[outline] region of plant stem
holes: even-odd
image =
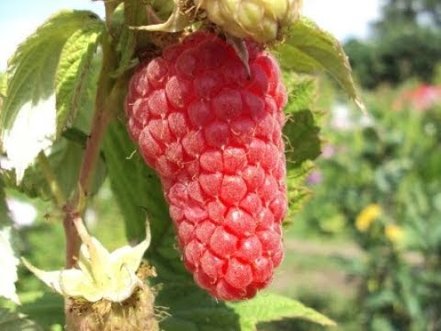
[[[66,268],[72,268],[76,263],[81,242],[73,221],[84,213],[86,206],[85,198],[89,195],[93,181],[96,165],[99,158],[101,143],[112,115],[109,105],[110,95],[115,82],[114,78],[111,77],[111,73],[116,69],[116,56],[113,50],[109,33],[104,33],[101,40],[102,44],[103,59],[102,66],[99,78],[95,103],[95,107],[91,131],[87,141],[81,168],[79,175],[79,186],[75,195],[71,200],[66,203],[63,209],[65,214],[64,221],[64,225],[66,241]]]
[[[105,18],[108,29],[110,29],[112,16],[115,10],[120,4],[124,0],[106,0],[104,1],[105,11]]]
[[[76,230],[74,225],[74,221],[79,215],[75,211],[74,205],[71,201],[65,204],[63,209],[65,216],[63,222],[64,229],[66,241],[65,256],[65,265],[66,269],[71,268],[75,265],[78,258],[79,249],[81,244],[79,236]]]

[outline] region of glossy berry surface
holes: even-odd
[[[198,32],[186,38],[179,44],[166,48],[161,56],[139,66],[130,83],[126,104],[129,132],[138,145],[147,164],[156,170],[160,177],[186,267],[192,274],[197,284],[221,300],[238,300],[252,297],[271,281],[275,267],[279,265],[283,257],[281,226],[287,207],[285,180],[286,170],[282,129],[285,120],[282,109],[286,102],[286,94],[277,62],[266,52],[248,43],[250,76],[231,46],[213,34]]]

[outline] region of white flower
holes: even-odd
[[[17,267],[19,263],[19,259],[15,255],[14,251],[11,244],[11,227],[4,227],[0,232],[0,273],[1,277],[0,286],[0,295],[6,298],[11,300],[17,304],[19,304],[19,299],[16,293],[15,283],[18,279],[17,272]]]
[[[150,243],[150,235],[147,230],[147,238],[136,246],[125,246],[117,249],[111,253],[94,237],[89,236],[82,222],[78,219],[75,224],[82,240],[78,265],[79,269],[74,268],[48,272],[38,269],[31,265],[25,260],[23,260],[24,264],[41,280],[51,288],[60,294],[66,297],[83,298],[90,302],[94,302],[104,299],[113,302],[121,302],[130,297],[136,288],[142,286],[141,280],[137,277],[136,272],[140,265],[142,258]]]

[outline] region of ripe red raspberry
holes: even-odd
[[[248,43],[250,76],[231,46],[217,36],[199,31],[188,37],[181,43],[165,49],[162,56],[140,66],[131,81],[126,102],[129,132],[137,143],[146,162],[159,173],[187,269],[192,272],[196,283],[219,299],[234,300],[253,297],[258,289],[265,287],[271,280],[274,268],[280,264],[283,256],[281,232],[281,223],[286,211],[287,203],[285,181],[286,172],[282,128],[285,119],[282,109],[286,102],[286,92],[281,80],[278,65],[268,53]]]

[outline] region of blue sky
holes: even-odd
[[[0,0],[0,30],[3,34],[0,38],[0,70],[2,71],[6,69],[7,60],[12,54],[17,45],[22,41],[53,13],[59,10],[68,8],[83,9],[89,9],[99,14],[103,13],[103,6],[102,1],[80,0]],[[380,0],[304,0],[304,7],[303,14],[308,17],[312,18],[316,23],[324,29],[329,31],[342,41],[352,36],[365,37],[368,35],[368,22],[378,17],[379,7]]]

